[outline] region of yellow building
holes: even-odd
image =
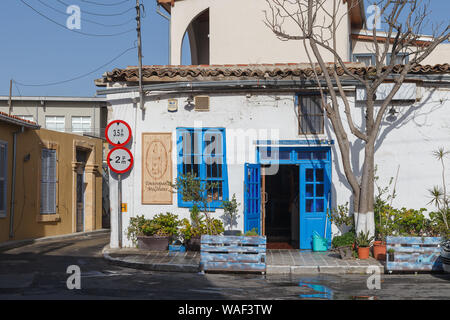
[[[18,240],[74,233],[75,232],[90,231],[102,228],[102,140],[95,138],[43,129],[36,123],[0,112],[0,243],[11,240]]]

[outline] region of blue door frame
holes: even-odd
[[[261,165],[271,165],[275,164],[284,165],[291,165],[295,164],[299,165],[299,204],[300,224],[299,228],[300,232],[300,249],[312,249],[312,236],[314,231],[327,238],[329,243],[331,242],[331,225],[330,221],[327,217],[327,212],[331,205],[331,147],[326,146],[314,147],[281,147],[276,148],[268,147],[258,147],[257,152],[257,164],[245,164],[244,211],[244,227],[245,231],[255,228],[261,233]]]

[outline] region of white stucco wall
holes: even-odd
[[[126,235],[126,228],[130,217],[143,214],[148,217],[161,212],[170,212],[178,214],[181,218],[188,217],[188,209],[178,208],[176,194],[173,195],[173,205],[141,205],[141,135],[145,132],[173,132],[173,180],[177,177],[175,131],[177,127],[225,127],[227,131],[227,149],[229,192],[230,198],[234,192],[240,205],[238,229],[244,230],[243,204],[244,162],[255,163],[256,157],[255,152],[256,148],[252,143],[248,156],[237,163],[231,163],[237,155],[243,155],[244,143],[237,144],[241,147],[234,152],[233,133],[257,133],[251,140],[258,139],[288,140],[305,138],[298,135],[298,127],[294,105],[294,94],[277,95],[272,93],[247,94],[210,94],[210,112],[188,111],[184,109],[186,95],[154,96],[158,94],[154,92],[152,97],[147,97],[145,115],[131,103],[131,97],[135,94],[116,94],[107,96],[111,104],[108,121],[119,119],[127,121],[132,128],[134,137],[129,146],[135,158],[134,166],[131,173],[123,178],[123,202],[128,204],[128,212],[123,214],[123,246],[132,246]],[[397,197],[394,202],[393,206],[417,208],[427,207],[427,189],[441,182],[441,170],[439,164],[430,153],[442,145],[450,150],[450,89],[422,88],[422,101],[411,106],[405,105],[397,108],[397,120],[392,122],[383,121],[383,130],[379,139],[381,143],[376,152],[376,161],[381,186],[386,186],[390,177],[395,177],[399,165],[400,167],[397,184]],[[351,194],[342,169],[339,151],[336,144],[332,149],[332,206],[348,203]],[[111,247],[118,247],[117,218],[117,183],[115,174],[111,174],[110,189],[112,229]],[[178,111],[170,114],[167,109],[169,97],[178,99]],[[363,115],[361,105],[352,106],[352,112],[355,119],[361,119]],[[326,120],[326,134],[322,138],[335,139],[330,123]],[[354,153],[363,147],[350,136]],[[358,159],[353,159],[355,167],[360,167],[362,163],[362,156]],[[219,218],[222,214],[222,210],[218,210],[212,215]],[[333,226],[333,234],[338,231]]]
[[[175,65],[181,64],[181,49],[183,38],[188,27],[192,20],[203,11],[209,8],[210,20],[210,64],[250,64],[273,63],[302,63],[309,62],[302,41],[280,41],[264,23],[265,17],[264,11],[267,11],[270,17],[270,8],[265,0],[228,0],[224,1],[204,0],[177,1],[171,9],[171,63]],[[349,45],[349,19],[342,19],[339,25],[336,44],[337,50],[346,61],[348,61]],[[283,29],[293,35],[299,35],[299,29],[287,19]],[[346,15],[347,4],[340,4],[338,17]],[[324,54],[324,61],[333,61],[332,55],[328,52]],[[319,16],[317,20],[320,25],[323,20],[323,16]],[[331,10],[331,1],[327,10]]]

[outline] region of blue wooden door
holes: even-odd
[[[300,167],[300,195],[299,199],[300,215],[300,249],[312,249],[312,240],[313,232],[316,231],[321,236],[330,240],[331,232],[329,219],[326,218],[329,203],[330,181],[329,171],[326,165],[322,164],[302,164]]]
[[[246,232],[251,230],[255,228],[260,235],[261,232],[261,174],[261,169],[259,164],[245,164],[244,194],[244,231]]]

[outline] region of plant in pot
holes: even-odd
[[[375,240],[373,243],[373,255],[376,260],[386,260],[386,237],[392,234],[395,227],[394,223],[396,211],[392,206],[392,202],[396,197],[396,193],[395,184],[392,189],[392,193],[389,191],[394,180],[393,176],[390,178],[388,186],[382,188],[377,184],[379,177],[375,175],[374,181],[379,193],[375,196],[374,203],[375,227]],[[377,171],[377,167],[375,167],[375,172]]]
[[[137,240],[137,248],[158,251],[163,251],[167,250],[169,244],[178,233],[178,229],[180,222],[176,215],[169,213],[163,214],[161,213],[156,215],[153,219],[145,219],[144,216],[139,216],[135,218],[131,218],[128,233],[136,244]]]
[[[370,254],[370,247],[371,243],[374,238],[373,236],[369,238],[369,232],[365,233],[361,231],[356,238],[356,242],[357,246],[358,254],[359,259],[368,259]]]
[[[199,251],[201,235],[208,234],[213,235],[220,234],[223,230],[223,226],[221,222],[216,219],[209,216],[209,203],[212,199],[208,195],[212,194],[213,190],[218,187],[218,183],[204,183],[194,173],[188,172],[188,173],[177,178],[176,183],[172,184],[170,181],[168,183],[174,191],[180,193],[184,201],[193,203],[193,207],[190,211],[190,220],[184,219],[182,223],[183,226],[181,232],[182,232],[187,250],[195,251]]]
[[[230,236],[240,236],[242,231],[238,230],[232,230],[233,226],[237,226],[238,211],[238,207],[241,203],[237,203],[236,198],[234,193],[231,200],[232,201],[223,201],[222,208],[224,209],[224,213],[221,217],[224,223],[224,224],[228,226],[228,230],[225,230],[224,233],[225,236],[229,235]]]
[[[352,251],[355,241],[355,234],[354,221],[353,216],[349,215],[348,202],[344,205],[339,205],[336,209],[332,209],[331,212],[328,212],[328,217],[333,224],[337,226],[340,231],[341,231],[342,235],[336,236],[332,239],[332,244],[335,249],[339,252],[341,259],[349,259],[353,258]]]
[[[335,236],[332,241],[332,244],[335,249],[339,252],[341,259],[347,260],[353,258],[352,251],[352,246],[354,245],[355,241],[355,235],[353,231],[351,231],[339,236]]]

